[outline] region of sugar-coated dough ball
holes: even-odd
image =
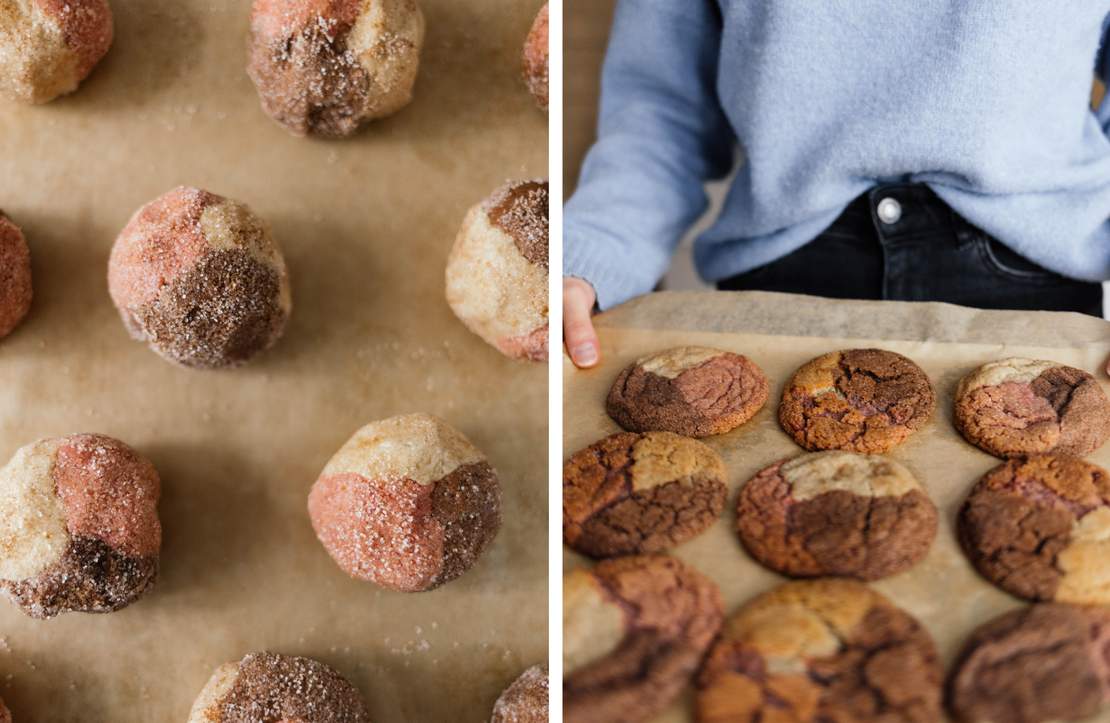
[[[12,723],[12,717],[10,711],[6,706],[2,700],[0,700],[0,723]]]
[[[547,665],[535,665],[523,672],[501,695],[496,702],[492,714],[491,723],[548,723],[549,691],[549,679]]]
[[[48,618],[63,612],[111,612],[127,606],[143,595],[156,580],[161,542],[161,528],[157,510],[160,488],[159,476],[151,463],[124,443],[102,435],[82,434],[43,440],[22,447],[0,472],[0,588],[31,617]]]
[[[425,33],[424,17],[415,0],[254,0],[251,20],[252,38],[248,71],[258,91],[265,112],[295,135],[345,136],[354,133],[362,123],[393,114],[411,102]]]
[[[509,182],[487,199],[470,210],[456,239],[446,270],[446,297],[455,314],[469,329],[509,357],[545,362],[548,357],[548,303],[549,193],[547,180]]]
[[[61,95],[74,91],[107,52],[113,40],[112,14],[107,0],[4,0],[0,5],[0,94],[28,103],[46,103]]]
[[[250,653],[238,662],[224,664],[217,669],[202,690],[194,704],[187,723],[254,723],[262,721],[297,723],[369,723],[370,718],[361,694],[349,681],[328,665],[312,659],[269,652]]]
[[[539,12],[524,45],[523,56],[523,67],[524,77],[530,91],[541,109],[547,111],[549,102],[549,13],[548,6],[546,2]]]
[[[29,311],[32,299],[32,277],[29,249],[21,230],[0,210],[0,338],[7,337],[23,319]]]
[[[179,187],[147,204],[134,215],[114,244],[109,263],[109,291],[130,334],[169,360],[191,367],[212,368],[238,365],[273,345],[282,333],[291,310],[291,292],[284,259],[266,224],[244,204],[196,188]]]
[[[460,433],[438,418],[424,414],[408,414],[369,424],[362,428],[332,457],[310,491],[308,510],[318,538],[338,565],[351,576],[394,590],[409,592],[429,590],[450,581],[469,569],[495,537],[501,522],[501,493],[497,476],[483,454]]]

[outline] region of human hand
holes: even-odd
[[[572,361],[578,368],[587,368],[595,366],[600,360],[600,344],[591,318],[596,300],[595,289],[587,282],[577,277],[564,277],[563,284],[564,340]]]

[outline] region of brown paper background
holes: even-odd
[[[876,583],[874,587],[920,619],[933,635],[947,667],[963,639],[978,624],[1021,603],[980,579],[959,550],[952,525],[961,503],[975,481],[1001,461],[964,442],[952,425],[953,394],[960,378],[982,363],[1014,355],[1060,361],[1095,373],[1109,393],[1110,385],[1102,369],[1110,353],[1110,323],[1076,314],[981,311],[935,303],[832,301],[784,294],[762,293],[666,292],[643,297],[596,318],[604,355],[600,367],[580,372],[565,358],[564,457],[619,428],[604,412],[605,395],[619,371],[640,356],[676,345],[706,345],[743,353],[760,365],[772,383],[769,401],[754,419],[733,432],[703,440],[723,455],[728,471],[730,492],[723,516],[705,533],[672,552],[712,578],[721,586],[727,615],[754,596],[787,580],[759,566],[746,554],[734,533],[736,491],[763,466],[804,452],[778,427],[777,408],[785,382],[797,367],[819,354],[842,348],[877,346],[906,354],[923,367],[939,393],[937,410],[928,425],[887,454],[906,465],[922,483],[942,514],[937,538],[926,559],[911,571]],[[692,720],[689,695],[656,721],[669,723]],[[1109,443],[1087,459],[1110,468]],[[567,551],[566,568],[582,565],[585,559]]]
[[[345,673],[365,694],[374,721],[485,721],[498,694],[524,667],[546,659],[546,368],[504,359],[455,320],[442,297],[445,258],[466,210],[508,178],[547,175],[547,118],[535,108],[519,77],[521,45],[542,0],[422,0],[429,30],[414,104],[346,141],[293,139],[263,115],[245,70],[248,2],[113,0],[117,39],[108,57],[76,94],[39,108],[0,104],[0,206],[23,227],[32,248],[36,299],[28,321],[0,345],[0,463],[33,439],[87,430],[118,436],[151,458],[163,477],[162,579],[148,597],[118,613],[99,616],[72,614],[41,623],[0,602],[0,692],[19,721],[185,721],[196,694],[218,664],[264,648],[318,657]],[[492,547],[469,574],[437,591],[413,595],[385,592],[345,577],[316,542],[305,511],[307,490],[332,453],[364,422],[417,409],[444,416],[487,453],[503,484],[505,524]],[[106,263],[112,242],[135,208],[178,184],[197,185],[247,202],[271,223],[292,271],[294,312],[285,336],[274,349],[241,370],[207,373],[176,368],[128,338],[106,294]]]

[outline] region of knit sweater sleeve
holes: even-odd
[[[666,271],[678,240],[708,206],[703,182],[726,175],[733,161],[734,137],[717,97],[716,84],[722,25],[721,12],[717,0],[619,0],[604,68],[598,140],[584,162],[578,190],[566,205],[564,229],[564,274],[588,280],[597,291],[599,306],[604,309],[650,291]]]

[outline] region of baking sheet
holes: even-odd
[[[952,424],[953,397],[960,377],[983,363],[1016,355],[1053,360],[1091,371],[1110,393],[1104,367],[1110,352],[1110,323],[1076,314],[981,311],[937,303],[835,301],[775,293],[666,292],[644,297],[596,318],[603,351],[602,365],[590,371],[576,370],[564,356],[564,457],[620,428],[605,414],[604,401],[613,380],[622,368],[644,354],[679,345],[704,345],[744,353],[761,366],[772,384],[768,402],[755,418],[732,432],[702,440],[719,452],[726,463],[730,493],[724,514],[707,532],[672,552],[715,580],[721,588],[727,616],[752,597],[787,580],[749,559],[734,532],[736,492],[756,471],[778,460],[804,453],[777,425],[777,408],[784,384],[799,366],[824,352],[853,347],[880,347],[907,355],[924,369],[938,391],[938,409],[928,424],[887,455],[905,464],[921,482],[942,514],[937,538],[925,560],[909,572],[875,583],[874,587],[920,619],[934,636],[946,667],[951,662],[964,638],[979,624],[1022,603],[981,579],[961,554],[954,532],[955,515],[974,482],[1001,461],[964,442]],[[692,720],[691,694],[657,720],[666,723]],[[1110,468],[1109,443],[1087,459]],[[567,549],[564,567],[571,568],[588,562]]]
[[[261,648],[318,657],[347,675],[364,693],[374,721],[485,721],[499,692],[527,666],[546,659],[546,368],[506,360],[459,324],[443,301],[444,261],[466,210],[508,178],[547,175],[547,125],[519,78],[521,45],[542,0],[422,0],[429,32],[414,104],[347,141],[294,139],[263,115],[245,69],[249,2],[113,0],[117,39],[108,57],[76,94],[37,109],[0,104],[0,206],[23,227],[33,253],[35,305],[24,325],[0,344],[0,463],[35,438],[91,430],[120,437],[151,458],[163,478],[162,578],[149,596],[122,612],[103,616],[73,614],[38,623],[0,601],[0,692],[19,721],[142,723],[185,720],[193,700],[216,665]],[[488,455],[504,486],[504,526],[492,547],[469,574],[434,592],[404,596],[345,578],[314,538],[305,509],[307,490],[332,453],[364,422],[409,411],[427,411],[447,418]],[[197,185],[247,202],[272,225],[290,266],[295,310],[285,336],[272,351],[242,369],[218,373],[178,369],[128,338],[107,296],[106,271],[110,245],[135,208],[179,184]]]

